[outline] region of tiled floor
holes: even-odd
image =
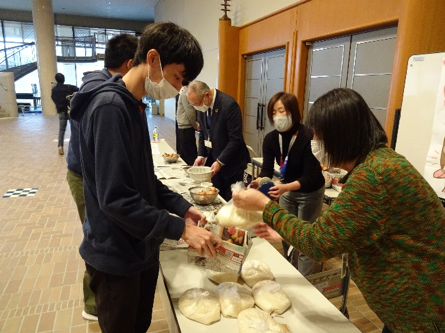
[[[44,116],[40,114],[25,114],[24,117],[0,119],[0,333],[21,332],[25,333],[38,332],[82,333],[101,332],[97,323],[83,320],[81,314],[83,306],[82,299],[82,280],[84,265],[78,253],[78,247],[82,238],[81,225],[66,180],[66,167],[65,156],[59,156],[57,150],[58,116]],[[352,322],[363,332],[380,332],[382,324],[367,306],[357,288],[351,287],[348,299],[348,307]],[[175,135],[173,122],[158,116],[149,116],[150,129],[157,125],[161,136],[174,148]],[[158,296],[155,301],[153,323],[148,332],[168,332],[165,316]],[[36,195],[10,198],[1,198],[9,189],[38,188]],[[328,263],[328,267],[335,267],[335,261]],[[70,134],[68,129],[66,135],[67,140]],[[332,300],[337,306],[339,300]]]

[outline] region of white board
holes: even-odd
[[[439,108],[444,107],[444,97],[442,93],[438,93],[444,90],[441,84],[442,71],[445,73],[444,65],[445,52],[417,55],[410,56],[408,64],[399,127],[395,149],[399,153],[405,156],[423,176],[427,179],[430,184],[436,191],[440,197],[445,198],[445,193],[442,192],[445,180],[441,179],[434,179],[429,173],[425,174],[426,167],[436,167],[440,168],[440,164],[432,166],[431,160],[435,158],[438,163],[437,157],[431,156],[430,148],[436,149],[440,160],[440,148],[434,148],[436,142],[439,140],[441,145],[445,134],[445,128],[439,128],[437,121]]]

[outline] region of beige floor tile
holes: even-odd
[[[35,332],[35,330],[37,326],[40,315],[36,314],[34,315],[32,315],[24,317],[22,323],[20,331],[22,333],[26,333]]]
[[[40,319],[37,331],[38,332],[52,331],[55,322],[56,312],[54,311],[50,312],[46,312],[42,313]]]

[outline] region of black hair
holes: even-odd
[[[275,104],[279,99],[283,103],[285,110],[289,112],[292,118],[293,124],[301,123],[301,116],[300,112],[297,98],[294,94],[283,92],[278,92],[269,100],[267,112],[268,118],[271,124],[273,125],[273,109]]]
[[[144,30],[140,38],[134,61],[134,67],[142,63],[146,63],[147,54],[149,50],[154,49],[160,54],[160,59],[162,66],[164,66],[175,63],[178,64],[183,64],[185,68],[183,85],[188,85],[188,83],[196,78],[203,68],[204,61],[201,48],[195,37],[188,31],[171,22],[165,23],[154,23],[147,26]]]
[[[115,69],[120,67],[124,62],[134,58],[138,44],[138,40],[136,36],[128,34],[122,34],[115,36],[108,41],[106,45],[104,65],[107,68]]]
[[[334,166],[338,166],[356,159],[360,160],[364,159],[369,152],[388,142],[385,131],[361,95],[352,89],[342,88],[332,90],[318,98],[314,103],[310,109],[306,121],[306,126],[321,140],[329,159],[329,165]]]
[[[62,73],[58,73],[55,75],[55,79],[57,83],[62,83],[62,85],[65,81],[65,78],[63,74]]]

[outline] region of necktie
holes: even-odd
[[[211,110],[210,107],[207,111],[206,122],[208,131],[210,131],[211,123]]]

